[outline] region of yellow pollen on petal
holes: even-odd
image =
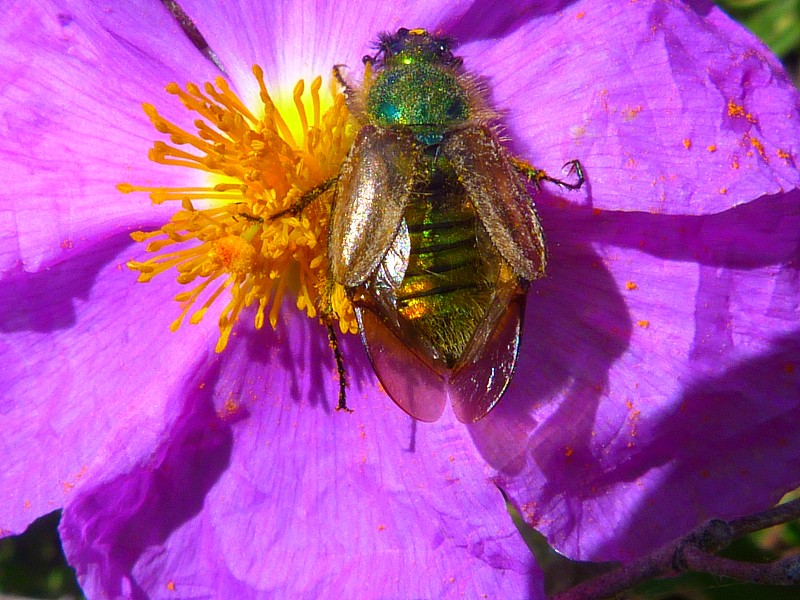
[[[233,328],[245,309],[252,306],[255,327],[261,329],[266,319],[275,328],[281,304],[287,294],[296,297],[296,305],[310,317],[337,319],[342,332],[357,333],[357,321],[344,288],[329,281],[326,251],[333,189],[331,185],[296,216],[287,211],[305,194],[336,177],[355,136],[343,96],[332,80],[330,98],[321,95],[322,79],[317,76],[308,88],[301,79],[293,90],[291,104],[276,105],[268,91],[261,68],[255,65],[252,71],[258,83],[262,105],[258,111],[244,105],[222,77],[201,86],[190,83],[183,88],[173,83],[165,89],[195,115],[191,131],[163,117],[151,103],[142,105],[156,130],[169,139],[154,142],[147,158],[160,164],[189,169],[193,172],[176,169],[175,182],[187,184],[173,187],[145,186],[124,182],[116,186],[121,193],[146,192],[154,204],[179,203],[171,219],[157,230],[133,232],[132,239],[145,244],[149,259],[129,262],[128,267],[139,272],[138,281],[144,282],[169,271],[186,290],[174,296],[181,309],[171,328],[176,331],[188,316],[189,323],[199,323],[213,305],[220,303],[218,352],[224,350]]]

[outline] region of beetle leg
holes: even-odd
[[[585,178],[583,168],[579,160],[575,159],[568,162],[561,169],[569,167],[568,175],[576,174],[576,181],[572,182],[555,178],[547,174],[544,170],[538,169],[522,159],[512,158],[511,160],[512,164],[517,171],[528,179],[538,190],[540,181],[548,181],[568,190],[577,190],[581,188],[585,182]]]
[[[328,333],[329,344],[333,352],[336,363],[339,379],[339,389],[338,402],[336,408],[337,411],[341,410],[349,413],[353,413],[352,409],[348,408],[346,402],[346,398],[347,376],[342,355],[339,346],[332,319],[326,319],[326,325]]]
[[[242,212],[237,214],[232,215],[233,220],[238,220],[237,217],[241,217],[248,221],[253,222],[263,223],[264,219],[260,217],[254,216],[247,213]]]
[[[273,220],[286,215],[295,216],[299,215],[304,209],[332,187],[338,181],[338,175],[327,180],[303,194],[294,204],[289,207],[270,216],[269,219]]]
[[[321,322],[325,324],[328,335],[329,345],[333,353],[337,369],[339,380],[339,389],[338,400],[336,408],[337,411],[341,410],[350,413],[354,411],[347,407],[346,399],[347,375],[343,357],[340,350],[337,337],[334,326],[335,322],[331,299],[335,283],[329,271],[326,278],[324,294],[321,295],[319,304],[320,318]]]

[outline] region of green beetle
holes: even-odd
[[[422,421],[434,421],[442,415],[448,395],[458,420],[469,423],[482,419],[498,402],[512,378],[517,359],[528,283],[544,275],[546,262],[545,239],[528,188],[545,179],[574,190],[585,182],[579,161],[568,163],[578,180],[572,183],[557,180],[511,156],[499,141],[493,125],[498,121],[476,79],[464,71],[461,59],[453,55],[450,41],[419,29],[404,29],[380,35],[375,56],[364,56],[365,76],[360,86],[346,82],[336,66],[334,74],[345,87],[348,107],[361,126],[335,183],[328,254],[332,279],[345,287],[355,307],[363,341],[377,375],[389,396],[408,414]],[[344,408],[343,387],[339,407]]]

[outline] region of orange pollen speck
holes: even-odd
[[[225,348],[233,327],[245,309],[253,305],[255,327],[262,328],[266,317],[275,328],[281,303],[287,291],[295,295],[297,307],[316,318],[318,308],[339,321],[341,332],[357,332],[353,310],[341,286],[328,286],[326,247],[333,185],[295,216],[288,213],[274,217],[292,207],[305,194],[336,177],[354,137],[343,95],[332,83],[330,99],[321,96],[322,79],[314,79],[308,95],[302,79],[295,86],[288,109],[283,114],[268,92],[260,66],[252,67],[260,90],[260,107],[248,107],[221,77],[202,86],[169,84],[166,92],[177,97],[187,110],[194,113],[194,130],[190,131],[162,117],[153,104],[142,105],[156,130],[167,137],[168,141],[155,141],[148,155],[151,161],[175,167],[175,187],[150,187],[121,182],[117,187],[121,193],[147,192],[154,204],[179,203],[171,219],[156,231],[134,231],[132,239],[144,243],[152,258],[127,263],[143,283],[168,270],[188,289],[174,296],[183,308],[171,328],[177,331],[187,314],[191,323],[199,323],[213,304],[220,303],[218,352]]]
[[[750,113],[746,112],[745,107],[731,100],[729,101],[727,106],[728,110],[728,115],[733,118],[739,118],[744,117],[748,121],[752,123],[757,123],[755,116]]]
[[[745,115],[745,111],[743,106],[738,104],[733,101],[728,101],[728,115],[732,117],[741,117]]]
[[[748,136],[751,146],[757,150],[760,156],[764,159],[768,161],[768,157],[767,156],[763,145],[760,140],[752,136]]]

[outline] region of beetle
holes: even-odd
[[[436,421],[443,413],[448,395],[458,420],[469,424],[482,418],[497,404],[510,382],[516,366],[528,284],[546,273],[545,237],[528,188],[547,180],[574,191],[584,184],[583,166],[575,159],[567,164],[576,181],[561,181],[511,155],[499,141],[496,113],[490,109],[483,86],[463,68],[463,60],[453,54],[451,40],[422,30],[401,28],[395,33],[380,34],[374,56],[364,56],[365,74],[361,86],[346,81],[337,65],[333,73],[345,89],[347,104],[360,129],[337,177],[305,195],[291,211],[298,212],[324,189],[335,185],[328,248],[330,277],[345,288],[354,306],[364,346],[383,388],[399,407],[420,421]],[[340,371],[340,408],[346,408],[344,370],[332,329],[328,327]]]

